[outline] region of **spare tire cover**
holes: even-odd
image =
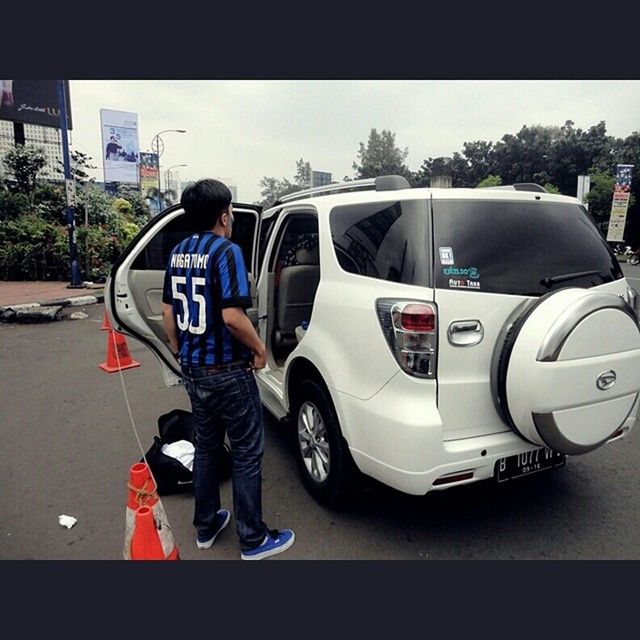
[[[607,441],[625,422],[633,410],[640,392],[640,331],[635,313],[623,299],[616,295],[575,288],[566,288],[544,296],[515,322],[504,343],[498,373],[498,400],[505,417],[515,431],[529,442],[573,455],[591,451]]]

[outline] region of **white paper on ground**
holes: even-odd
[[[77,519],[71,516],[65,515],[60,515],[59,518],[59,524],[66,527],[68,529],[72,528],[77,522]]]

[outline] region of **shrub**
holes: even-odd
[[[0,222],[0,275],[5,280],[47,280],[64,278],[68,269],[68,252],[64,228],[46,221],[34,214],[27,214],[18,216],[15,220]]]
[[[39,214],[44,220],[61,224],[65,224],[66,194],[64,186],[47,183],[39,183],[36,187],[34,198],[34,211]]]
[[[0,221],[14,220],[24,213],[28,212],[30,208],[29,198],[25,194],[17,193],[12,193],[8,190],[0,191]]]

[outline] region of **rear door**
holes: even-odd
[[[162,369],[165,383],[169,386],[180,382],[180,369],[172,355],[164,329],[161,309],[164,274],[170,252],[183,239],[195,231],[193,224],[179,205],[168,209],[150,221],[134,239],[115,263],[105,286],[105,306],[113,328],[137,339],[151,349],[158,359]],[[234,222],[231,240],[241,247],[249,275],[253,305],[246,312],[257,327],[257,289],[256,285],[257,241],[259,234],[261,208],[259,206],[233,203]]]
[[[448,199],[433,196],[435,297],[439,313],[438,403],[443,420],[445,441],[506,431],[510,428],[498,412],[492,377],[509,326],[522,312],[543,295],[564,287],[594,288],[623,296],[627,287],[617,261],[584,210],[573,199],[530,193],[508,194],[481,192],[476,199]],[[589,275],[565,277],[580,273]]]

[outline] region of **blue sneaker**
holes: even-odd
[[[229,510],[221,509],[217,512],[218,520],[221,520],[220,524],[211,536],[203,536],[198,534],[196,542],[198,549],[207,549],[211,547],[220,533],[229,523],[231,514]]]
[[[260,560],[280,553],[291,547],[295,538],[294,531],[287,529],[280,531],[273,529],[268,530],[264,540],[261,545],[252,549],[241,551],[241,558],[244,560]]]

